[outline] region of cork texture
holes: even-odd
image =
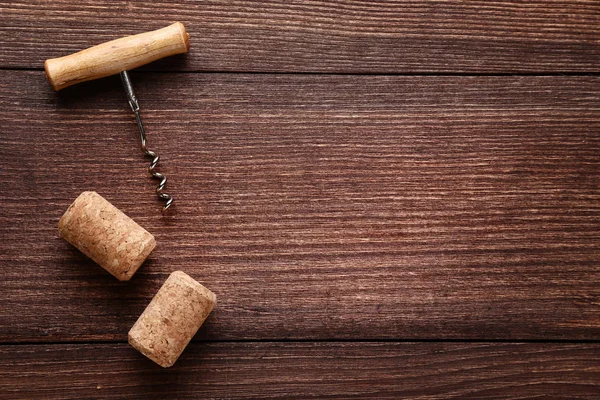
[[[175,271],[168,278],[129,332],[128,337],[129,343],[140,352],[164,368],[173,365],[211,312],[216,303],[216,295],[182,271]]]
[[[102,197],[95,192],[83,192],[70,206],[60,220],[58,226],[60,236],[69,242],[118,279],[124,281],[130,279],[154,248],[156,244],[155,237]]]

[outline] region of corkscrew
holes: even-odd
[[[127,96],[128,103],[134,115],[140,132],[141,148],[144,154],[152,159],[148,171],[153,178],[159,181],[156,191],[158,198],[164,202],[163,213],[173,204],[173,197],[163,191],[168,179],[162,174],[156,171],[160,158],[157,153],[147,148],[147,138],[141,118],[139,104],[134,92],[130,77],[127,71],[158,59],[176,54],[186,53],[189,49],[189,37],[182,23],[177,22],[167,27],[158,30],[125,37],[101,44],[64,57],[46,60],[44,65],[47,78],[52,86],[57,91],[78,83],[100,78],[119,73]]]

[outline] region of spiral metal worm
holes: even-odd
[[[167,179],[164,175],[156,171],[155,170],[159,162],[160,158],[156,152],[152,151],[147,148],[147,141],[144,128],[141,119],[139,111],[140,110],[138,102],[133,90],[132,84],[127,71],[122,71],[120,74],[123,85],[126,92],[129,104],[134,115],[140,132],[141,148],[145,155],[152,158],[148,171],[153,178],[160,181],[156,190],[157,196],[166,203],[163,208],[163,214],[171,205],[174,199],[168,194],[163,192]]]

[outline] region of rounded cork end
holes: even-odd
[[[131,346],[137,350],[143,355],[154,362],[160,366],[164,368],[168,368],[174,365],[177,359],[173,360],[168,360],[163,357],[157,356],[152,349],[144,345],[141,341],[137,340],[130,330],[128,334],[128,342]]]
[[[59,235],[63,238],[63,231],[64,227],[68,224],[72,215],[73,210],[76,206],[78,204],[83,201],[85,203],[89,197],[99,195],[95,192],[91,191],[84,191],[70,204],[67,210],[60,219],[58,223]]]
[[[211,310],[215,306],[217,302],[217,298],[215,294],[210,290],[198,282],[183,271],[178,270],[170,273],[169,279],[176,279],[183,284],[191,288],[196,292],[202,296],[208,299],[212,304]]]

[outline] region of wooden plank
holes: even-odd
[[[600,77],[432,77],[205,74],[133,74],[151,146],[164,157],[161,169],[170,179],[168,189],[176,198],[174,214],[163,219],[153,192],[156,184],[145,175],[146,161],[139,151],[135,125],[116,77],[85,84],[55,95],[40,72],[0,72],[0,130],[3,190],[0,200],[0,298],[0,342],[124,340],[127,331],[169,273],[181,268],[215,291],[220,303],[198,336],[205,339],[328,338],[406,338],[597,339],[600,333],[600,144]],[[130,283],[117,282],[58,237],[56,223],[69,204],[83,190],[96,190],[156,235],[159,247]]]
[[[72,398],[92,397],[97,398],[134,397],[174,395],[185,398],[200,395],[228,398],[337,396],[391,398],[395,396],[420,394],[422,398],[437,398],[443,395],[476,398],[496,398],[502,395],[534,396],[551,392],[556,395],[591,396],[598,391],[598,345],[548,345],[498,344],[494,345],[436,344],[304,344],[270,343],[264,344],[223,343],[192,346],[177,366],[166,372],[137,355],[125,345],[104,345],[12,346],[0,349],[5,356],[0,367],[0,386],[5,394],[14,394],[16,398],[30,397],[64,398],[65,392]],[[24,373],[23,379],[9,379],[20,373]]]
[[[0,346],[0,390],[4,399],[42,398],[47,399],[186,398],[401,398],[424,399],[459,398],[486,399],[509,398],[533,398],[551,395],[555,398],[584,399],[596,398],[600,388],[600,345],[596,344],[375,343],[281,343],[195,343],[190,346],[174,367],[164,371],[125,344],[69,345],[36,345]]]
[[[20,1],[0,2],[2,21],[0,25],[0,68],[41,68],[45,59],[65,55],[116,37],[156,29],[177,20],[185,23],[192,36],[192,50],[187,57],[175,57],[150,66],[154,70],[311,72],[376,73],[516,73],[599,72],[600,46],[600,3],[586,0],[509,2],[469,1],[383,1],[373,2],[343,1],[234,1],[218,0],[200,3],[192,1],[167,2],[91,1]]]

